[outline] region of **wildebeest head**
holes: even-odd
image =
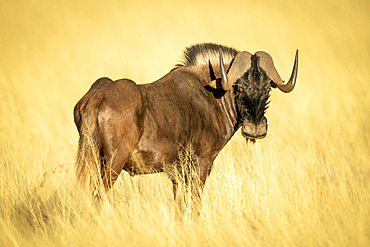
[[[233,90],[238,116],[238,122],[242,127],[242,133],[244,137],[251,140],[263,138],[267,135],[267,120],[264,114],[268,106],[271,87],[275,88],[277,87],[282,91],[286,93],[291,92],[294,88],[297,76],[298,64],[298,50],[296,53],[293,70],[289,81],[285,84],[279,75],[274,65],[271,57],[268,53],[260,51],[253,55],[245,51],[238,53],[234,59],[227,74],[224,66],[222,54],[220,50],[220,60],[221,82],[222,87],[224,91]]]

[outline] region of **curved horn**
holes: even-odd
[[[243,76],[243,75],[251,66],[251,56],[253,55],[246,51],[242,51],[237,54],[232,62],[231,66],[228,73],[228,79],[227,83],[223,84],[222,85],[223,89],[226,91],[230,89],[236,81],[238,79]],[[221,62],[221,58],[220,56],[220,60]],[[222,65],[220,66],[223,66],[223,62]]]
[[[256,55],[260,58],[259,61],[259,66],[265,71],[267,75],[277,86],[282,92],[288,93],[292,91],[294,89],[297,77],[298,65],[298,49],[296,52],[293,70],[289,80],[286,84],[283,80],[282,80],[275,67],[273,61],[271,57],[268,53],[261,51],[256,52]]]
[[[219,52],[219,58],[221,78],[221,84],[224,90],[226,91],[225,87],[226,87],[227,84],[228,86],[228,79],[226,71],[223,60],[222,51],[220,47]]]

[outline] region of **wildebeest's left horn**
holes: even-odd
[[[227,88],[228,83],[228,79],[226,71],[223,60],[222,51],[220,47],[219,54],[219,58],[221,78],[221,84],[224,90],[227,91],[226,86]]]
[[[237,54],[233,60],[230,68],[228,74],[228,81],[224,86],[223,84],[223,89],[226,91],[230,89],[236,81],[238,79],[242,77],[244,73],[250,69],[251,65],[251,56],[253,55],[246,51],[242,51]]]
[[[253,55],[246,51],[240,52],[236,55],[231,64],[231,67],[229,68],[229,72],[227,73],[224,65],[222,52],[220,48],[219,58],[221,78],[221,85],[223,89],[223,90],[228,91],[233,85],[236,81],[238,79],[243,76],[243,75],[251,66],[251,57]],[[217,82],[218,81],[214,80],[210,82],[209,86],[216,89],[217,87]]]
[[[256,52],[256,54],[259,58],[259,65],[266,73],[270,78],[277,86],[280,90],[286,93],[290,92],[294,89],[297,77],[298,65],[298,49],[296,52],[294,65],[291,76],[288,82],[286,83],[282,80],[275,67],[273,61],[271,57],[268,53],[261,51]]]

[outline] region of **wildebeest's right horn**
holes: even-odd
[[[222,86],[225,91],[229,90],[233,85],[236,81],[238,79],[243,76],[243,75],[251,66],[251,56],[253,55],[246,51],[242,51],[237,54],[232,62],[231,66],[228,73],[228,79],[227,83],[223,84]]]
[[[294,89],[297,77],[298,65],[298,49],[296,52],[294,65],[291,76],[288,82],[286,83],[282,80],[275,67],[273,61],[271,57],[268,53],[261,51],[256,52],[256,54],[259,58],[259,64],[260,66],[277,86],[280,90],[286,93],[290,92]]]

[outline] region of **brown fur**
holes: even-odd
[[[232,92],[226,92],[222,98],[215,98],[212,91],[206,88],[210,80],[210,67],[206,64],[201,66],[189,66],[179,67],[154,83],[138,85],[127,79],[113,81],[107,78],[102,78],[96,81],[89,90],[76,105],[74,110],[75,122],[80,134],[79,147],[76,165],[78,180],[91,191],[97,189],[99,184],[106,190],[110,189],[123,169],[132,175],[163,172],[166,165],[175,163],[178,159],[179,147],[185,147],[192,144],[197,161],[198,175],[203,186],[213,161],[222,148],[235,132],[236,118],[235,105],[233,101]],[[219,77],[219,64],[212,64],[213,75]],[[174,192],[178,191],[176,181],[174,180]],[[227,68],[230,61],[226,61]]]

